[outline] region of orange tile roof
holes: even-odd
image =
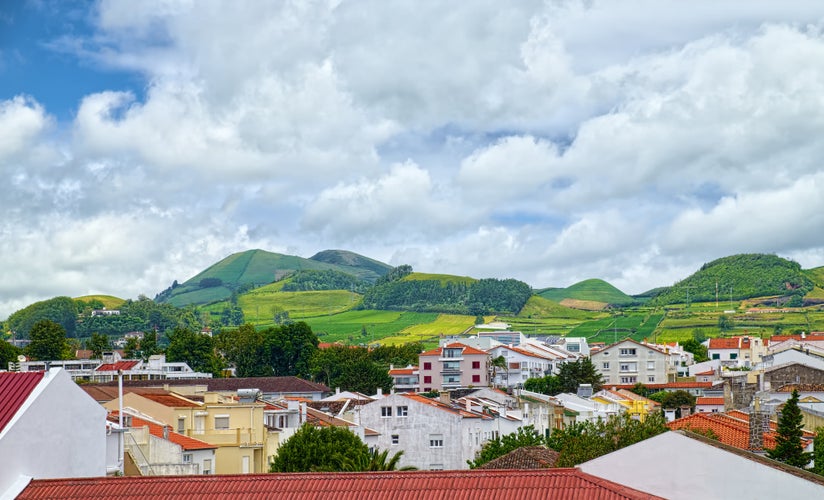
[[[696,405],[724,405],[725,403],[723,397],[696,397]]]
[[[332,473],[284,473],[229,475],[117,477],[32,480],[17,498],[21,500],[48,498],[134,498],[148,499],[189,498],[216,500],[243,498],[267,498],[314,499],[322,497],[337,498],[416,500],[444,499],[457,500],[482,498],[572,498],[583,500],[655,499],[659,497],[570,468],[552,468],[525,470],[466,470]]]
[[[140,394],[140,396],[165,406],[177,408],[182,407],[198,407],[203,406],[199,404],[172,393],[161,394],[149,393]]]
[[[484,355],[488,354],[484,351],[470,347],[460,343],[456,342],[421,353],[420,356],[440,356],[444,347],[449,348],[463,348],[462,354],[467,355]]]
[[[419,367],[413,367],[411,368],[393,369],[389,371],[390,376],[391,375],[413,375],[416,370],[417,372],[418,368]]]
[[[169,425],[169,430],[166,439],[181,446],[185,450],[216,449],[217,446],[172,431]],[[164,438],[163,426],[152,422],[141,419],[137,417],[132,417],[132,428],[143,427],[148,427],[151,434],[156,437]],[[116,416],[117,412],[112,413]]]
[[[0,372],[0,409],[0,431],[2,431],[20,409],[39,383],[44,379],[45,372]]]
[[[711,338],[709,342],[709,349],[738,349],[740,344],[740,337],[732,337],[730,338]]]
[[[672,430],[693,430],[701,432],[711,431],[722,443],[749,451],[749,422],[738,422],[728,417],[717,418],[719,414],[696,413],[667,423],[667,426]],[[772,432],[763,434],[763,445],[764,449],[776,447],[776,441]]]
[[[710,388],[713,386],[713,382],[670,382],[666,383],[654,384],[656,383],[643,384],[650,389],[689,389]],[[634,388],[636,384],[605,384],[605,387],[613,388],[628,389]]]
[[[696,373],[696,376],[708,376],[716,374],[714,373],[716,372],[712,369],[709,370],[704,372],[698,373]]]

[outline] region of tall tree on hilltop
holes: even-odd
[[[803,429],[803,418],[798,404],[799,400],[798,391],[794,389],[791,396],[783,406],[778,423],[775,448],[766,451],[768,457],[788,464],[797,467],[803,468],[811,461],[810,453],[804,452],[802,443]]]

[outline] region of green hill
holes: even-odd
[[[363,275],[361,276],[355,273],[349,273],[360,277],[367,281],[374,282],[377,277],[382,276],[389,272],[392,268],[392,266],[364,256],[349,251],[341,250],[326,250],[317,253],[309,259],[311,260],[348,268],[354,268],[362,271]],[[375,275],[373,277],[366,271],[370,271]]]
[[[315,256],[327,260],[352,263],[352,265],[332,263],[317,259],[310,259],[258,250],[251,250],[230,255],[181,284],[176,283],[156,296],[155,301],[168,303],[179,307],[192,304],[206,304],[229,299],[233,293],[243,293],[256,287],[278,281],[300,270],[332,270],[352,275],[364,281],[374,282],[381,276],[391,268],[376,261],[350,252],[334,251],[321,252]],[[367,267],[358,267],[362,264]]]
[[[715,301],[717,297],[729,300],[738,300],[759,297],[784,297],[783,302],[789,305],[801,305],[803,297],[814,289],[814,282],[798,263],[774,255],[764,254],[740,254],[718,259],[703,265],[697,272],[662,292],[649,303],[659,305],[690,302],[706,302]]]
[[[604,280],[598,279],[588,279],[572,285],[566,288],[548,288],[540,291],[536,294],[542,297],[559,303],[566,299],[570,299],[582,301],[597,302],[614,305],[629,305],[637,301]]]

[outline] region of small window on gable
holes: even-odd
[[[395,434],[391,435],[391,444],[394,445],[398,445],[399,443],[399,435]]]
[[[381,417],[391,417],[392,415],[392,407],[390,406],[382,406],[381,409]]]

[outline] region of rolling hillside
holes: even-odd
[[[661,305],[690,302],[704,302],[715,301],[717,297],[722,299],[737,300],[759,297],[784,297],[775,301],[783,305],[802,305],[802,298],[813,290],[814,284],[807,272],[803,271],[798,263],[774,255],[762,254],[739,254],[715,260],[704,265],[695,273],[662,292],[649,303]]]
[[[350,252],[328,251],[315,255],[319,259],[310,259],[258,250],[251,250],[231,255],[211,266],[182,284],[175,284],[155,297],[155,301],[168,303],[179,307],[194,304],[206,304],[229,299],[233,292],[242,293],[256,287],[277,281],[299,270],[333,270],[349,274],[363,280],[373,282],[382,275],[378,271],[388,272],[391,267]],[[352,265],[331,263],[332,261],[353,263]]]
[[[564,303],[569,305],[574,308],[575,301],[582,301],[585,303],[599,303],[611,305],[629,305],[635,303],[635,299],[626,294],[607,282],[600,279],[588,279],[572,285],[566,288],[550,288],[539,291],[537,294],[542,297],[562,304],[567,299],[573,299]],[[581,307],[584,309],[592,309],[592,307]]]

